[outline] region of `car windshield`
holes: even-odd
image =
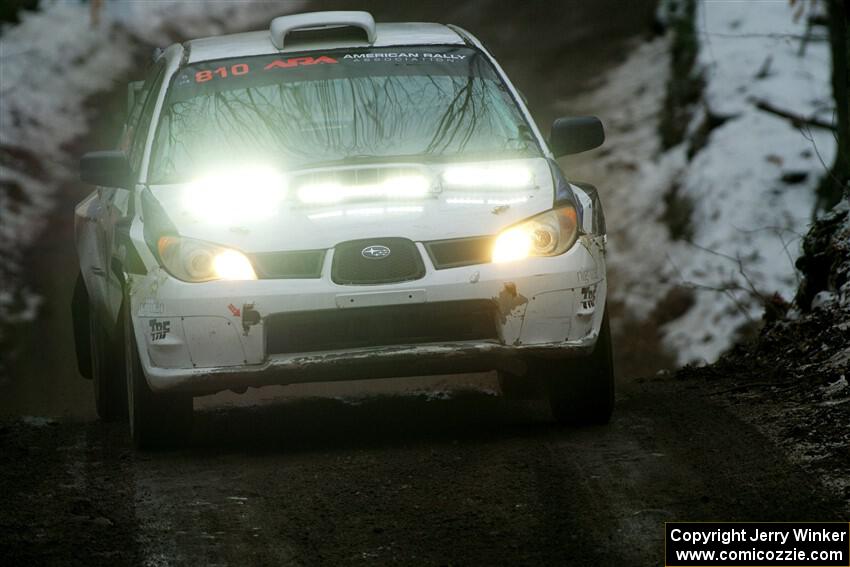
[[[354,161],[486,159],[540,156],[540,151],[525,120],[499,76],[481,52],[465,47],[337,50],[299,55],[260,56],[204,62],[183,67],[173,78],[157,129],[148,177],[150,183],[174,183],[188,181],[214,168],[241,163],[263,163],[283,170]]]

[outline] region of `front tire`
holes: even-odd
[[[90,307],[88,316],[91,372],[94,390],[96,411],[100,419],[105,422],[116,421],[126,417],[127,407],[125,401],[126,397],[123,352],[121,343],[110,339],[106,332],[102,321],[94,309]]]
[[[599,337],[592,353],[583,359],[563,361],[554,372],[547,376],[547,387],[550,405],[554,417],[559,423],[571,425],[603,425],[609,423],[614,407],[614,396],[615,384],[613,370],[611,333],[606,309],[604,314]]]
[[[125,303],[124,318],[125,351],[127,386],[127,404],[131,437],[135,447],[139,449],[153,449],[170,446],[178,446],[187,440],[191,432],[193,407],[192,396],[183,394],[163,394],[153,392],[148,385],[141,363],[130,314]]]

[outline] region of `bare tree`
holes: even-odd
[[[850,0],[826,0],[828,8],[828,19],[829,37],[832,59],[832,86],[836,105],[837,151],[834,163],[828,175],[824,177],[818,189],[819,208],[828,208],[836,204],[845,193],[850,193],[850,98],[848,94],[850,77]]]
[[[102,0],[90,0],[90,21],[91,27],[95,28],[99,26],[100,20],[100,14],[102,6]]]

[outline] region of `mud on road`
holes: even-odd
[[[534,402],[512,402],[486,392],[457,390],[440,396],[405,395],[365,397],[354,403],[331,399],[300,399],[252,408],[223,408],[196,412],[195,432],[189,448],[144,454],[130,449],[125,426],[90,423],[13,422],[0,428],[0,487],[5,500],[0,512],[0,553],[9,564],[215,564],[220,565],[275,564],[335,565],[344,564],[590,564],[653,565],[662,561],[664,520],[841,520],[841,504],[822,492],[818,481],[792,465],[771,442],[710,399],[702,383],[661,380],[626,386],[610,427],[571,430],[554,425],[545,409]]]

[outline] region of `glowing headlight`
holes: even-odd
[[[493,247],[492,256],[492,262],[506,262],[519,260],[532,256],[553,256],[561,254],[573,246],[577,238],[577,218],[575,210],[571,205],[546,212],[520,224],[507,229],[497,236]]]
[[[250,261],[245,255],[238,251],[198,240],[173,236],[164,236],[159,238],[157,247],[162,265],[169,273],[178,279],[189,282],[200,282],[216,280],[255,280],[257,277]]]
[[[224,171],[208,175],[192,182],[186,188],[183,195],[183,207],[194,217],[213,224],[230,224],[264,219],[273,215],[285,194],[285,180],[282,174],[269,167],[256,166]]]
[[[445,169],[442,176],[445,184],[452,187],[464,188],[473,187],[508,188],[514,189],[532,186],[534,176],[528,167],[515,164],[489,164],[487,165],[465,166],[450,166]]]
[[[495,241],[492,256],[492,262],[506,262],[523,259],[530,255],[533,243],[531,236],[528,231],[518,227],[507,230],[500,234]]]
[[[386,179],[382,182],[377,184],[347,185],[332,182],[316,183],[302,185],[297,191],[299,200],[308,204],[334,204],[345,200],[360,199],[420,199],[427,194],[429,187],[428,179],[420,175],[404,175]]]

